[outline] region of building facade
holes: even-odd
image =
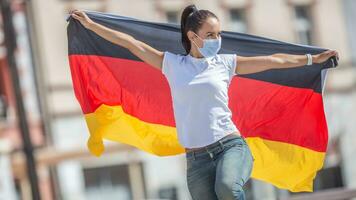
[[[86,140],[89,135],[83,116],[73,91],[67,53],[66,18],[69,11],[74,8],[78,9],[93,10],[127,16],[149,21],[179,23],[181,13],[185,6],[194,3],[200,9],[209,9],[220,18],[222,30],[242,32],[294,43],[313,45],[338,50],[340,54],[339,68],[329,70],[324,95],[324,102],[329,128],[329,146],[324,167],[315,179],[315,192],[335,188],[356,188],[356,161],[352,158],[356,151],[355,131],[356,105],[355,39],[356,29],[352,21],[355,17],[356,6],[353,0],[233,0],[134,0],[129,2],[122,0],[94,0],[90,1],[72,0],[32,0],[28,5],[30,30],[33,43],[34,62],[38,68],[36,77],[37,87],[42,100],[39,104],[41,112],[44,117],[44,127],[47,147],[38,152],[37,156],[40,163],[39,176],[41,180],[50,180],[51,185],[42,184],[42,190],[49,194],[45,199],[83,200],[88,199],[175,199],[183,200],[190,199],[185,178],[185,156],[157,157],[137,150],[125,145],[106,141],[109,150],[99,158],[89,155],[86,149]],[[245,186],[248,199],[274,199],[296,195],[257,180],[251,179]],[[23,193],[29,189],[23,183],[18,189]],[[21,177],[24,183],[27,178]]]

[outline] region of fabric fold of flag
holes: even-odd
[[[313,181],[318,171],[322,168],[328,141],[328,133],[323,104],[323,88],[328,68],[337,67],[337,61],[333,58],[324,63],[285,69],[274,69],[252,74],[234,76],[229,88],[229,106],[233,114],[233,121],[247,142],[255,159],[251,177],[268,182],[280,188],[294,192],[313,191]],[[107,41],[84,27],[76,20],[69,18],[69,23],[67,28],[69,61],[74,92],[83,112],[90,134],[87,144],[91,153],[99,157],[104,151],[103,139],[130,145],[157,156],[168,156],[186,153],[178,141],[173,112],[170,89],[167,81],[160,71],[145,63],[126,49]],[[127,33],[161,51],[168,51],[178,54],[186,54],[180,42],[180,28],[179,24],[151,22],[110,14],[88,11],[88,16],[96,22],[116,30]],[[325,51],[325,49],[309,46],[293,44],[256,36],[226,31],[222,31],[222,47],[219,53],[234,53],[244,56],[254,56],[278,53],[304,54],[308,53],[315,54]]]

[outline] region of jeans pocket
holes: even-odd
[[[243,139],[237,138],[235,139],[234,139],[224,144],[224,149],[229,149],[234,146],[242,147],[247,144],[242,140]]]
[[[194,162],[194,158],[193,154],[189,154],[187,152],[185,157],[186,159],[186,168],[187,170],[191,168],[192,166],[192,162]]]
[[[195,174],[199,173],[199,171],[200,167],[196,165],[199,165],[196,160],[191,160],[187,162],[187,167],[186,171],[187,179],[190,180]]]

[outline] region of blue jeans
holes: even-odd
[[[202,149],[186,151],[187,169],[187,183],[188,189],[193,199],[194,200],[230,200],[245,199],[245,195],[243,189],[243,185],[247,182],[250,177],[253,165],[254,159],[250,150],[244,138],[234,133],[228,135],[212,144],[206,146]]]

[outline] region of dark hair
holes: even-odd
[[[187,32],[190,30],[196,33],[198,32],[198,31],[206,20],[210,17],[214,17],[214,18],[218,19],[216,15],[208,10],[198,10],[194,4],[192,4],[184,8],[181,17],[181,38],[182,44],[188,55],[189,53],[191,48],[191,44],[187,36]]]

